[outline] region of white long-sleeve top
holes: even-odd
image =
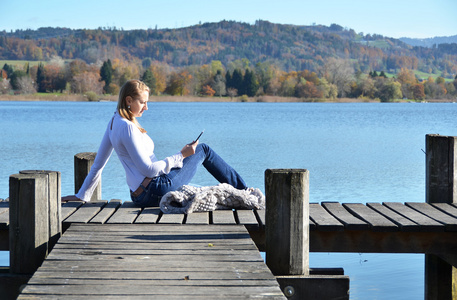
[[[93,164],[89,173],[85,179],[83,184],[76,196],[82,200],[89,201],[101,177],[102,172],[112,153],[114,148],[125,170],[127,183],[131,191],[135,191],[146,177],[154,178],[163,174],[168,174],[172,168],[181,168],[183,164],[183,157],[181,152],[161,160],[157,159],[154,153],[154,144],[152,140],[146,133],[142,133],[134,123],[122,117],[116,112],[113,117],[109,122]]]

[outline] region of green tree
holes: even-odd
[[[106,92],[104,93],[108,93],[109,87],[110,83],[111,85],[113,74],[113,68],[110,59],[106,60],[108,61],[103,62],[103,64],[100,70],[100,74],[101,80],[105,82],[103,89]]]
[[[235,69],[232,74],[230,82],[231,82],[231,85],[228,87],[236,89],[238,91],[238,95],[242,95],[247,93],[246,92],[243,85],[243,75],[240,69]]]
[[[258,89],[258,85],[255,76],[254,71],[250,71],[249,69],[246,69],[243,82],[245,93],[247,96],[251,97],[255,96]]]
[[[232,88],[233,88],[232,81],[232,76],[230,72],[228,70],[225,75],[225,79],[226,87],[227,89]]]
[[[438,76],[435,82],[437,84],[444,84],[445,83],[445,79],[444,78],[440,76],[439,78]]]
[[[156,79],[152,71],[148,68],[149,69],[146,69],[142,76],[141,80],[149,87],[149,95],[156,94],[157,90],[157,86]]]
[[[20,70],[15,70],[11,75],[10,79],[10,83],[13,89],[19,91],[21,88],[21,78],[26,76],[28,77],[26,73],[24,71]]]
[[[390,102],[395,99],[400,99],[402,98],[401,85],[400,83],[392,80],[385,80],[380,89],[378,89],[378,95],[381,101],[384,102]]]
[[[38,92],[42,93],[46,92],[45,84],[45,72],[44,67],[42,63],[41,62],[38,66],[36,78],[36,81]]]

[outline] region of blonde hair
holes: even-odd
[[[127,103],[126,98],[130,96],[134,99],[139,96],[145,91],[149,92],[148,86],[143,82],[139,80],[133,79],[135,80],[130,80],[125,83],[121,88],[119,95],[118,101],[117,110],[120,116],[134,123],[139,129],[142,133],[146,133],[146,129],[142,128],[130,110]]]

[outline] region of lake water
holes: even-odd
[[[310,170],[310,202],[337,201],[342,203],[395,201],[404,202],[425,202],[425,135],[431,133],[456,136],[457,104],[407,103],[396,104],[350,103],[345,104],[323,103],[152,103],[139,121],[156,143],[156,155],[160,158],[176,153],[205,129],[201,141],[209,144],[243,176],[248,185],[264,189],[264,171],[269,168],[304,168]],[[62,172],[62,195],[74,194],[73,157],[78,152],[96,152],[107,124],[116,107],[114,102],[91,103],[75,102],[0,102],[0,146],[2,162],[0,170],[0,198],[8,197],[8,177],[21,170],[32,169],[56,170]],[[310,254],[310,267],[343,267],[350,280],[351,299],[423,299],[424,256],[420,254],[314,253]],[[114,153],[103,173],[102,186],[102,197],[107,200],[115,198],[129,201],[129,194],[122,167]],[[217,183],[202,169],[193,180],[195,184],[212,185]],[[0,257],[0,265],[8,265],[8,255],[4,252]]]

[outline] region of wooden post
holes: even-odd
[[[82,152],[84,153],[79,153],[74,156],[74,169],[75,189],[75,193],[77,193],[81,187],[93,164],[96,156],[96,152]],[[101,200],[101,179],[95,190],[90,200],[91,201]]]
[[[10,206],[10,226],[9,230],[10,248],[10,273],[29,274],[34,273],[44,260],[48,252],[49,230],[49,220],[48,216],[49,212],[48,200],[47,177],[45,174],[16,174],[10,176],[9,184]]]
[[[266,169],[265,174],[266,204],[266,263],[274,275],[309,275],[309,171],[302,169]]]
[[[457,169],[456,162],[457,148],[456,137],[435,135],[426,135],[426,203],[453,203],[457,202]],[[455,281],[452,274],[455,273],[455,267],[433,254],[425,254],[425,299],[432,300],[432,299],[441,300],[453,299],[453,292],[456,288]]]
[[[61,206],[61,173],[57,171],[39,170],[25,170],[20,172],[20,174],[28,174],[32,175],[37,174],[44,174],[47,178],[48,199],[49,217],[49,246],[48,244],[49,251],[52,249],[62,235],[62,229]]]

